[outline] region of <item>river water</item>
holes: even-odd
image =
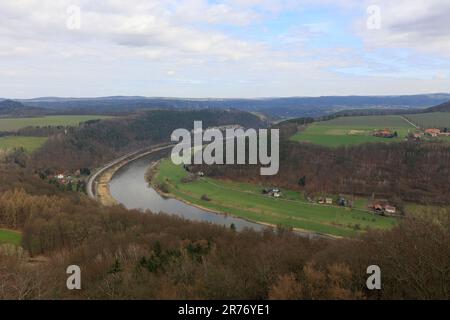
[[[181,201],[174,199],[167,199],[158,194],[153,188],[149,187],[145,179],[145,174],[148,167],[152,162],[167,156],[169,151],[162,150],[129,163],[116,172],[110,183],[110,187],[111,195],[119,202],[129,209],[148,209],[155,213],[162,212],[173,215],[177,215],[189,220],[198,221],[202,221],[220,225],[224,225],[228,227],[234,224],[237,230],[241,230],[245,228],[249,228],[260,231],[266,228],[265,226],[234,217],[217,214],[189,205]]]

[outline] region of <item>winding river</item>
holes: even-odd
[[[140,209],[144,210],[148,209],[153,212],[163,212],[168,214],[177,215],[190,220],[207,222],[230,227],[233,223],[237,230],[241,230],[245,228],[249,228],[260,231],[268,227],[238,218],[214,213],[189,205],[181,201],[174,199],[166,199],[159,194],[152,188],[148,184],[145,180],[145,174],[148,167],[151,163],[169,155],[167,150],[161,150],[130,162],[118,170],[110,181],[110,191],[112,196],[120,203],[129,209]]]

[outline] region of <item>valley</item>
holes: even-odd
[[[354,236],[369,229],[391,229],[396,223],[396,219],[388,217],[380,217],[372,212],[364,205],[364,201],[358,201],[359,207],[349,208],[307,202],[299,192],[283,190],[283,197],[276,199],[262,193],[263,186],[201,177],[191,182],[185,182],[189,173],[180,166],[176,166],[169,160],[163,160],[159,165],[158,172],[151,182],[153,186],[189,203],[222,214],[229,214],[256,222],[277,226],[328,235],[344,237]]]

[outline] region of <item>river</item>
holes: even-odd
[[[168,150],[163,150],[145,156],[137,160],[128,163],[117,171],[110,182],[110,191],[112,196],[120,203],[129,209],[140,209],[144,210],[148,209],[155,213],[162,212],[173,215],[177,215],[189,220],[207,222],[230,227],[233,223],[237,230],[242,230],[246,228],[250,228],[259,231],[268,227],[238,218],[214,213],[187,204],[181,201],[174,199],[166,199],[159,194],[152,188],[148,184],[145,180],[145,174],[147,169],[151,163],[169,155]]]

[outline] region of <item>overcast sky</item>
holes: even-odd
[[[444,0],[229,0],[225,1],[187,0],[0,0],[0,97],[25,98],[44,96],[85,97],[115,95],[131,95],[185,97],[257,97],[280,96],[358,95],[381,95],[450,92],[450,0]]]

